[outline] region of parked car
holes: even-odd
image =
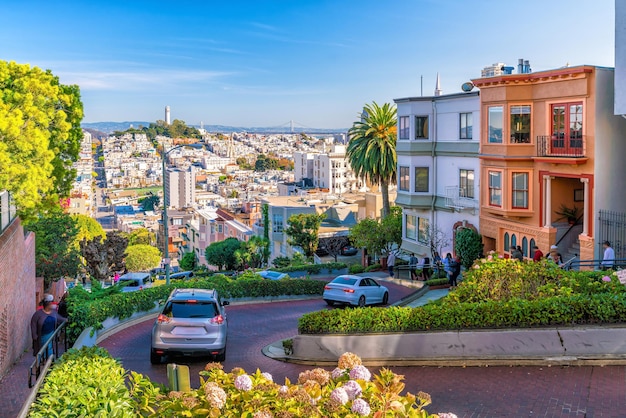
[[[340,254],[346,256],[352,256],[357,254],[358,250],[358,249],[352,246],[345,246],[340,250]]]
[[[119,277],[117,284],[122,287],[122,292],[129,292],[142,290],[148,288],[152,286],[150,273],[138,272],[132,273],[127,273]]]
[[[264,270],[257,273],[258,274],[265,279],[274,280],[279,280],[287,278],[291,278],[290,277],[287,273],[283,273],[275,271],[268,270]]]
[[[163,356],[170,355],[193,356],[212,356],[218,361],[224,361],[226,357],[227,327],[227,317],[225,308],[230,302],[222,301],[217,291],[208,289],[174,289],[168,298],[161,312],[155,321],[152,331],[150,358],[151,364],[159,364]]]
[[[361,307],[373,304],[381,304],[385,305],[388,303],[389,293],[387,288],[381,285],[372,278],[353,275],[339,275],[324,287],[323,298],[328,305],[332,306],[336,303],[346,304]]]
[[[170,280],[185,280],[194,277],[194,272],[192,271],[183,271],[185,272],[171,273],[170,276]],[[163,274],[159,276],[160,281],[161,280],[165,280],[166,278],[165,274]]]

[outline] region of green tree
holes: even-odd
[[[368,218],[362,220],[350,230],[349,236],[354,245],[358,247],[366,248],[369,253],[374,254],[389,254],[389,252],[401,246],[402,240],[402,208],[395,206],[390,209],[390,215],[380,220]]]
[[[91,240],[83,239],[80,243],[81,254],[85,260],[87,272],[95,279],[99,281],[105,280],[111,276],[113,271],[120,271],[125,269],[125,252],[128,245],[128,239],[123,236],[119,231],[109,231],[104,240],[98,236]]]
[[[147,271],[160,265],[162,257],[159,249],[150,245],[140,244],[129,245],[126,250],[126,259],[125,257],[126,268],[130,271]]]
[[[138,202],[141,206],[143,211],[154,211],[157,206],[158,208],[160,201],[160,200],[159,196],[154,194],[150,192],[147,196],[139,199],[138,198]]]
[[[397,119],[395,106],[386,103],[381,106],[374,102],[365,106],[361,120],[354,123],[349,132],[350,139],[346,151],[346,155],[356,176],[364,178],[372,184],[380,186],[383,202],[383,209],[382,218],[390,215],[389,185],[396,182],[396,169],[397,159],[395,150],[396,146]]]
[[[235,254],[237,261],[238,267],[242,268],[246,266],[246,265],[253,268],[258,268],[262,266],[269,254],[267,256],[265,251],[268,247],[267,243],[262,237],[256,236],[251,236],[249,241],[241,242],[240,247]]]
[[[325,214],[314,214],[299,214],[291,215],[288,220],[289,225],[284,231],[288,236],[288,243],[293,246],[299,246],[303,250],[305,257],[312,257],[317,249],[319,241],[318,235],[320,226],[322,221],[325,217]]]
[[[75,221],[75,223],[78,228],[78,232],[74,240],[73,244],[77,250],[80,248],[80,241],[84,239],[91,240],[96,237],[105,237],[106,233],[99,222],[94,219],[90,217],[85,215],[78,214],[76,215],[72,215],[72,217]]]
[[[210,244],[205,250],[205,257],[208,264],[218,267],[218,271],[224,268],[228,270],[233,270],[237,263],[235,253],[240,247],[240,241],[237,239],[232,237],[221,241]]]
[[[464,228],[457,230],[455,237],[455,251],[461,259],[461,264],[467,269],[471,268],[475,260],[481,256],[483,249],[482,236],[474,230],[470,228]]]
[[[57,208],[28,224],[27,228],[35,233],[35,255],[36,275],[44,278],[44,285],[46,289],[51,282],[62,277],[73,277],[77,274],[80,263],[80,254],[77,247],[73,245],[79,233],[79,228],[74,218]]]
[[[185,271],[190,271],[195,270],[197,264],[197,260],[195,254],[192,252],[186,252],[183,256],[179,263],[181,269]]]
[[[156,245],[156,238],[155,233],[151,232],[146,228],[138,228],[128,233],[128,245],[131,246],[143,244],[144,245]]]
[[[82,136],[80,125],[83,115],[83,110],[78,87],[61,85],[58,78],[49,71],[44,71],[36,67],[0,61],[0,190],[7,190],[11,193],[20,216],[26,221],[36,218],[36,214],[49,210],[59,205],[59,198],[68,196],[75,174],[72,164],[77,160]]]

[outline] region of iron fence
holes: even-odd
[[[600,210],[598,216],[597,244],[599,247],[599,254],[603,255],[602,243],[605,241],[609,241],[614,250],[616,259],[626,259],[626,213],[604,210]]]

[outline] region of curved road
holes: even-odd
[[[392,371],[405,376],[405,390],[414,393],[421,391],[429,393],[433,402],[427,409],[430,413],[451,412],[463,417],[624,417],[626,400],[626,369],[623,365],[602,367],[471,367],[465,368],[449,367],[392,367]],[[273,342],[292,337],[297,333],[297,320],[303,313],[329,308],[321,299],[299,301],[234,305],[228,307],[229,332],[225,370],[241,367],[251,374],[258,369],[272,374],[275,381],[281,383],[286,377],[295,383],[299,373],[312,367],[280,362],[266,357],[261,352],[262,348]],[[104,340],[100,345],[122,361],[125,368],[149,376],[153,381],[166,384],[166,365],[151,365],[149,360],[150,336],[153,321],[149,320],[128,328]],[[193,388],[199,386],[198,373],[211,358],[195,359],[178,358],[171,361],[189,365]],[[413,291],[391,283],[384,283],[390,290],[391,304]]]

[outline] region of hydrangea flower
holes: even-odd
[[[213,382],[207,382],[204,387],[206,399],[212,407],[220,409],[224,407],[227,397],[226,393],[217,383]]]
[[[348,395],[350,400],[352,400],[356,398],[361,395],[362,391],[362,389],[358,382],[354,381],[355,380],[351,380],[347,382],[342,386]]]
[[[273,414],[271,412],[263,410],[264,411],[257,411],[253,416],[253,418],[273,418]]]
[[[354,400],[351,409],[351,411],[358,414],[362,416],[367,416],[371,413],[371,409],[368,403],[364,400],[360,398]]]
[[[325,386],[330,381],[331,375],[326,369],[317,368],[316,369],[304,371],[299,374],[298,383],[302,384],[309,380],[317,381],[321,386]]]
[[[365,366],[361,365],[357,365],[351,370],[350,371],[349,375],[351,379],[356,380],[360,380],[369,381],[371,377],[371,373],[370,372]]]
[[[344,405],[349,401],[349,397],[347,392],[346,391],[343,387],[339,387],[337,388],[336,388],[331,392],[330,399],[334,402]]]
[[[608,276],[605,276],[601,279],[606,282],[610,282],[611,280],[612,279]]]
[[[271,374],[267,372],[263,372],[262,375],[265,379],[271,382],[273,382],[273,378]]]
[[[338,360],[338,367],[342,369],[351,369],[355,366],[362,364],[361,358],[356,354],[349,352],[345,352],[347,353],[342,354]]]
[[[338,379],[345,375],[347,371],[347,370],[336,367],[331,373],[331,377],[334,379]]]
[[[450,413],[439,413],[437,414],[439,418],[458,418],[456,414]]]
[[[288,386],[284,385],[283,385],[279,388],[278,392],[281,394],[284,394],[288,393],[289,389]]]
[[[235,387],[240,390],[247,391],[251,390],[253,385],[252,380],[249,375],[245,374],[244,374],[237,376],[234,382]]]

